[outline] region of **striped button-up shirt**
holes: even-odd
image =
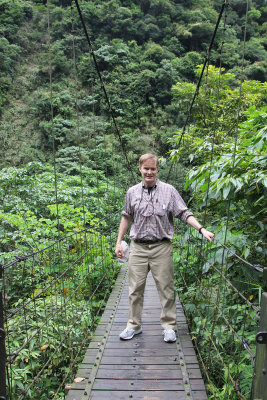
[[[174,223],[173,218],[177,217],[185,223],[188,217],[194,214],[189,211],[184,201],[176,189],[171,185],[157,180],[155,187],[149,190],[143,184],[143,182],[133,186],[127,191],[124,208],[122,215],[126,216],[131,218],[132,222],[130,233],[130,238],[134,240],[161,240],[165,238],[172,239],[174,234]]]

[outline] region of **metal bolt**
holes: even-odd
[[[259,344],[263,343],[263,337],[259,335],[257,339],[258,343],[261,343]]]

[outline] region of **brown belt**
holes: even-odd
[[[166,238],[162,238],[164,239],[152,240],[148,240],[138,239],[134,239],[135,244],[136,243],[147,244],[152,244],[159,243],[165,241],[170,241],[170,239]]]

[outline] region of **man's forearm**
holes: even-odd
[[[121,222],[120,223],[118,235],[117,240],[117,244],[120,244],[124,236],[127,231],[130,224],[131,219],[130,217],[122,216]]]
[[[203,227],[201,225],[194,216],[192,216],[192,215],[188,217],[186,223],[191,226],[197,230],[207,239],[211,242],[212,242],[214,238],[214,234],[211,232],[207,230]],[[200,229],[201,227],[201,231]]]
[[[188,225],[189,225],[198,230],[200,229],[201,225],[194,216],[193,217],[192,215],[188,217],[186,221]]]

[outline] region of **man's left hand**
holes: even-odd
[[[213,235],[215,234],[209,231],[204,228],[202,228],[201,232],[204,237],[211,242],[213,241],[215,235]]]

